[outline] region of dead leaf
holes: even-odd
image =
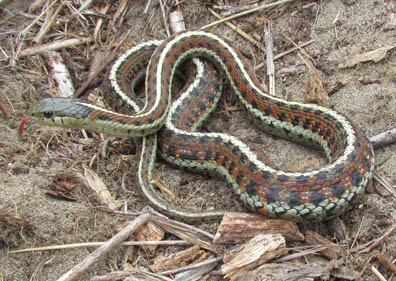
[[[384,30],[389,30],[396,29],[396,13],[392,12],[389,16],[387,20],[387,21],[384,26]]]
[[[58,179],[48,186],[46,194],[53,197],[60,199],[63,199],[71,201],[76,201],[76,198],[73,193],[75,186],[75,184],[65,180]]]
[[[77,175],[98,195],[99,200],[103,203],[111,210],[115,210],[119,209],[122,205],[122,202],[117,201],[111,194],[99,176],[93,171],[87,168],[84,168],[84,176],[80,174]]]
[[[344,63],[340,64],[338,67],[342,69],[352,67],[362,62],[372,61],[376,62],[380,61],[386,57],[388,51],[394,48],[396,48],[396,44],[391,46],[385,46],[369,52],[352,56],[351,58]]]
[[[310,76],[310,80],[307,85],[306,83],[305,90],[305,102],[310,103],[314,103],[319,104],[324,106],[328,106],[329,104],[329,97],[325,89],[321,79],[318,72],[316,71],[312,71]]]
[[[162,228],[154,224],[155,223],[148,222],[148,223],[144,225],[135,232],[134,235],[137,241],[159,241],[163,239],[164,237],[164,232]],[[157,247],[157,245],[143,245],[142,248],[149,253],[152,254],[154,253]]]
[[[301,53],[298,53],[299,56],[303,61],[310,71],[310,81],[305,86],[305,102],[310,103],[314,103],[319,104],[325,106],[329,106],[329,97],[325,88],[326,80],[324,83],[322,80],[319,72],[310,60],[302,55]]]

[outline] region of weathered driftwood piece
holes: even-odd
[[[337,244],[330,241],[324,237],[313,231],[309,230],[305,232],[305,240],[308,245],[318,245],[327,246],[327,248],[323,250],[320,251],[321,254],[329,258],[330,259],[339,259],[345,256],[345,252],[344,249]]]
[[[251,270],[262,264],[287,253],[285,238],[279,234],[260,234],[255,237],[245,244],[238,248],[224,255],[224,264],[221,268],[222,273],[232,280],[236,280],[236,278],[247,271]]]
[[[268,219],[260,215],[245,213],[226,213],[224,216],[213,241],[216,244],[232,244],[241,243],[248,240],[257,235],[262,233],[271,234],[281,234],[288,241],[304,241],[304,235],[299,230],[297,224],[291,221],[276,219]]]
[[[151,271],[156,272],[160,272],[185,266],[191,263],[197,259],[201,252],[199,246],[194,246],[185,250],[165,257],[155,258],[151,260],[151,264],[149,267]]]

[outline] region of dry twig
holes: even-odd
[[[395,128],[379,134],[371,137],[370,140],[370,141],[375,149],[386,145],[391,144],[396,142],[396,128]]]
[[[80,38],[74,38],[56,41],[50,43],[32,47],[27,48],[21,51],[18,56],[20,58],[27,56],[30,56],[40,54],[44,52],[50,51],[54,51],[59,50],[65,48],[73,47],[78,45],[90,43],[93,40],[89,37],[84,37]]]
[[[70,244],[56,245],[41,247],[29,248],[18,250],[9,251],[8,254],[13,254],[29,252],[44,251],[48,251],[68,249],[81,248],[95,247],[99,247],[104,245],[108,242],[88,242],[86,243],[76,243]],[[166,241],[130,241],[124,242],[119,245],[124,246],[155,246],[164,245],[181,246],[192,245],[186,241],[180,240],[168,240]]]
[[[366,253],[370,252],[370,251],[381,243],[395,231],[396,231],[396,223],[395,225],[391,227],[388,231],[383,234],[382,236],[375,240],[373,240],[357,247],[349,250],[348,251],[349,254],[356,253],[354,252]]]
[[[376,269],[374,265],[372,265],[371,268],[371,270],[376,276],[380,281],[387,281],[387,279]]]
[[[265,47],[258,41],[245,32],[240,28],[233,24],[227,21],[224,23],[228,26],[238,34],[245,39],[250,42],[259,49],[265,53],[266,51]],[[212,14],[213,15],[219,19],[222,19],[221,15],[218,14],[214,11],[210,9],[208,9]]]
[[[64,8],[65,4],[63,1],[58,7],[57,9],[53,14],[46,22],[41,28],[40,30],[33,40],[34,41],[39,44],[42,43],[44,37],[48,32],[51,28],[55,22],[59,14],[62,10]]]
[[[273,47],[272,26],[272,22],[268,21],[265,25],[264,27],[265,33],[266,53],[267,54],[266,59],[267,73],[269,81],[269,94],[274,96],[276,95],[275,80],[275,68],[273,51]]]
[[[133,233],[142,225],[146,223],[150,219],[150,214],[146,213],[141,215],[135,219],[127,226],[113,237],[105,244],[90,254],[82,261],[66,273],[60,277],[57,281],[70,281],[77,280],[81,274],[85,271],[94,263],[99,259],[106,255],[115,248],[117,247]]]
[[[240,17],[253,13],[266,9],[272,8],[273,7],[291,2],[295,1],[293,0],[282,0],[266,5],[265,5],[255,8],[245,11],[229,17],[216,21],[210,24],[203,27],[201,28],[203,29],[207,29],[214,26],[224,22],[226,22],[236,18]]]

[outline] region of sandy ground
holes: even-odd
[[[12,67],[2,53],[0,71],[1,101],[11,113],[10,120],[0,115],[0,211],[24,220],[25,226],[21,228],[0,220],[0,276],[0,280],[55,280],[93,250],[91,249],[76,249],[18,254],[8,254],[9,250],[51,245],[108,240],[117,232],[116,228],[128,218],[108,214],[96,209],[100,204],[93,193],[77,182],[73,182],[76,201],[60,200],[47,195],[45,191],[61,174],[83,172],[83,165],[89,166],[100,175],[114,196],[127,204],[130,210],[139,210],[146,205],[136,187],[135,175],[139,153],[133,141],[109,138],[109,152],[104,159],[100,155],[104,140],[100,136],[89,134],[90,141],[85,141],[78,131],[67,132],[67,137],[63,138],[61,129],[47,128],[29,122],[23,137],[18,136],[17,128],[29,107],[42,98],[55,94],[56,88],[48,76],[48,71],[40,55],[21,59]],[[316,40],[304,49],[312,56],[323,78],[333,85],[341,81],[347,84],[330,96],[330,107],[350,118],[370,136],[395,127],[396,115],[396,52],[392,49],[382,61],[363,63],[351,68],[339,69],[338,65],[354,55],[374,50],[384,46],[396,44],[396,29],[386,30],[385,25],[396,6],[396,1],[348,1],[335,0],[331,1],[297,1],[287,8],[268,14],[261,12],[235,21],[249,34],[263,35],[263,27],[259,23],[265,16],[273,18],[274,36],[274,53],[278,54],[293,47],[287,37],[298,43]],[[316,162],[320,154],[309,149],[263,134],[252,126],[234,98],[227,95],[204,130],[229,132],[256,144],[280,167],[291,167],[293,163]],[[229,210],[241,211],[245,209],[224,181],[177,170],[164,163],[158,162],[155,176],[175,194],[176,198],[167,198],[174,205],[201,208],[219,207]],[[395,200],[377,182],[375,186],[355,209],[340,218],[346,227],[346,239],[339,243],[348,249],[355,238],[357,246],[378,237],[396,223]],[[166,37],[159,6],[154,6],[148,15],[143,14],[144,4],[131,3],[123,26],[111,34],[113,38],[132,28],[130,39],[136,42]],[[310,76],[306,67],[303,73],[276,77],[277,95],[295,101],[304,101],[304,88]],[[81,50],[60,50],[70,69],[76,88],[85,81],[93,52],[86,54]],[[376,172],[387,179],[394,186],[396,182],[396,144],[375,150]],[[10,56],[17,46],[13,45],[18,33],[33,20],[18,15],[0,29],[0,44],[2,52]],[[187,28],[198,28],[215,20],[204,6],[187,1],[179,6],[184,15]],[[211,30],[231,39],[250,56],[254,66],[264,61],[266,56],[222,24]],[[117,250],[95,265],[80,280],[120,269],[123,250]],[[344,264],[352,271],[360,272],[370,255],[356,254],[345,257]],[[145,267],[152,256],[136,247],[128,260],[132,265]],[[304,63],[295,52],[276,61],[276,70]],[[392,235],[378,248],[392,259],[396,257],[396,235]],[[300,227],[315,230],[333,240],[334,232],[327,223]],[[15,1],[14,6],[5,6],[11,11],[24,10],[28,7],[23,1]],[[163,246],[158,251],[161,255],[180,249]],[[201,225],[208,231],[215,232],[217,223]],[[376,280],[371,271],[365,271],[363,280]],[[260,77],[265,77],[265,70],[260,69],[255,73]],[[225,105],[238,107],[236,111],[227,111]],[[374,262],[389,279],[391,274]],[[0,10],[1,19],[10,15],[4,10]],[[88,30],[82,30],[80,35],[91,36]],[[126,190],[121,186],[124,174]],[[187,185],[179,186],[187,178]],[[372,83],[361,83],[362,78]],[[222,280],[220,276],[210,280]]]

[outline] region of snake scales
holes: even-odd
[[[159,131],[159,154],[173,164],[191,169],[207,171],[224,176],[244,203],[251,209],[264,215],[302,221],[322,221],[342,214],[361,198],[367,184],[373,175],[374,157],[372,146],[363,132],[345,117],[330,109],[315,105],[291,102],[269,95],[263,90],[246,62],[227,40],[206,31],[197,30],[179,33],[164,41],[152,41],[141,44],[129,50],[115,62],[110,73],[105,99],[112,111],[103,109],[81,100],[46,99],[35,105],[30,113],[32,119],[43,124],[72,128],[84,128],[117,136],[130,137],[144,137],[144,147],[139,167],[139,181],[144,194],[153,205],[170,215],[191,220],[210,218],[222,215],[223,211],[206,211],[200,212],[186,211],[169,205],[161,199],[151,186],[151,174],[157,149],[156,131]],[[220,72],[256,124],[264,130],[274,135],[323,150],[329,162],[326,166],[306,172],[288,172],[273,168],[247,145],[231,135],[216,133],[201,133],[195,131],[215,106],[219,95],[218,78],[208,65],[195,61],[195,79],[176,102],[171,106],[171,87],[175,71],[181,63],[193,57],[203,58],[213,64]],[[136,79],[131,76],[141,77],[147,64],[146,81],[146,101],[144,107],[134,100],[131,85]]]

